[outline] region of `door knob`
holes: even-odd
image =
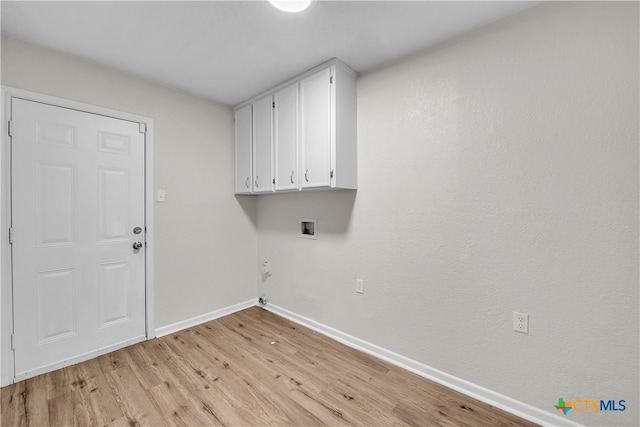
[[[134,242],[133,245],[132,244],[134,250],[140,250],[138,249],[142,248],[143,244],[142,243],[138,241],[139,242]]]

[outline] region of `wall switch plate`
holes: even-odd
[[[513,315],[513,330],[520,333],[529,334],[529,315],[524,313],[514,312]]]
[[[158,189],[157,192],[157,202],[165,202],[166,200],[166,193],[164,189]]]
[[[356,279],[356,292],[362,294],[363,294],[364,290],[364,283],[362,279]]]

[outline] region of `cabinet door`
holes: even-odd
[[[247,194],[252,192],[252,120],[251,115],[252,110],[250,104],[235,112],[235,194]]]
[[[253,180],[254,184],[253,191],[255,193],[273,192],[272,146],[273,100],[271,94],[253,103]]]
[[[275,162],[275,191],[299,189],[298,166],[298,83],[296,83],[279,91],[274,94],[275,109],[274,110],[274,132]]]
[[[330,69],[325,69],[304,79],[300,82],[301,146],[301,184],[302,188],[330,186],[331,154],[330,150],[331,144],[331,88],[330,81],[331,73]]]

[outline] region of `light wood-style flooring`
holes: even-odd
[[[2,426],[205,426],[298,426],[337,425],[494,426],[530,426],[534,424],[475,400],[373,357],[343,345],[327,337],[257,307],[237,313],[157,339],[148,341],[72,366],[17,383],[1,390]]]

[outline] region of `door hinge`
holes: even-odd
[[[16,344],[15,334],[11,334],[11,348],[12,350],[16,350],[16,349],[15,342]]]
[[[13,122],[14,121],[10,120],[8,122],[8,136],[12,137],[13,135]]]
[[[332,76],[330,76],[330,84],[333,84],[333,81],[334,77]]]
[[[275,186],[275,178],[273,178],[272,182]]]
[[[330,172],[330,178],[333,178],[334,176],[334,172],[332,169]]]
[[[147,129],[146,127],[146,123],[139,123],[139,132],[145,134],[146,134]]]
[[[9,229],[9,244],[13,244],[13,229],[11,226]]]
[[[272,101],[272,107],[275,108],[275,101]]]

